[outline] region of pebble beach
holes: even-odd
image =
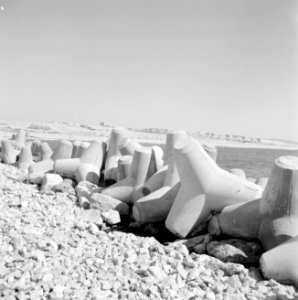
[[[100,217],[94,218],[86,217],[87,210],[78,207],[76,194],[71,190],[65,193],[40,190],[37,185],[27,183],[25,174],[14,167],[0,164],[0,286],[0,297],[7,300],[44,299],[213,299],[298,299],[298,292],[293,286],[280,284],[274,280],[264,280],[258,266],[245,266],[238,263],[225,262],[204,253],[200,254],[190,250],[179,240],[165,244],[161,243],[153,237],[144,237],[118,230],[105,224]]]

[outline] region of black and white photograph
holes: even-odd
[[[9,300],[298,300],[298,0],[0,0],[0,299]]]

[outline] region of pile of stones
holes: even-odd
[[[0,254],[6,257],[0,266],[0,289],[5,297],[15,297],[19,299],[31,299],[32,288],[38,286],[37,299],[48,297],[67,299],[115,299],[217,299],[292,299],[297,296],[297,238],[297,183],[298,157],[281,157],[276,161],[269,180],[261,179],[255,183],[247,180],[241,171],[233,169],[229,172],[220,168],[216,163],[216,148],[209,145],[202,145],[182,131],[167,133],[164,151],[159,146],[145,147],[130,137],[124,128],[114,128],[107,143],[100,141],[86,142],[61,140],[55,149],[38,140],[31,141],[26,139],[26,132],[20,131],[9,140],[1,141],[1,159],[5,164],[18,166],[19,170],[1,164],[5,174],[2,189],[1,227],[5,242]],[[27,274],[23,280],[23,271],[9,277],[12,270],[18,269],[25,261],[42,266],[49,264],[51,286],[47,286],[42,278],[36,282]],[[148,235],[161,236],[174,241],[162,246],[156,239],[136,236],[144,233]],[[25,249],[20,249],[10,242],[15,233]],[[21,279],[30,285],[22,290],[13,284]],[[25,239],[27,227],[38,235],[29,233],[29,242]],[[57,274],[53,274],[55,266],[61,264]],[[93,277],[99,270],[104,278]],[[43,247],[37,243],[40,238],[43,242]],[[16,193],[18,184],[22,192]],[[295,286],[285,286],[279,283],[291,284]],[[79,274],[72,280],[72,273]],[[86,267],[92,275],[86,275]],[[80,293],[75,287],[80,286]],[[271,280],[263,280],[263,276]],[[75,267],[83,272],[84,276]]]

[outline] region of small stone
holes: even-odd
[[[264,294],[268,294],[268,290],[269,291],[268,287],[263,284],[263,282],[259,282],[261,283],[259,284],[258,285],[257,291],[260,293]]]
[[[75,224],[75,227],[81,231],[83,231],[86,227],[87,223],[82,220],[78,220]]]
[[[157,266],[150,266],[147,271],[155,278],[158,282],[164,280],[166,277],[167,279],[167,275],[162,269]]]
[[[193,260],[189,258],[188,259],[184,259],[183,263],[186,267],[191,268],[195,268],[196,266],[195,262]]]
[[[242,264],[232,263],[223,263],[221,264],[217,264],[218,268],[219,268],[223,271],[225,276],[231,276],[235,274],[236,275],[246,275],[246,271],[247,271],[243,265]]]
[[[37,300],[42,299],[43,295],[43,290],[41,289],[37,289],[30,292],[30,299],[33,300]]]
[[[114,210],[107,210],[109,211],[102,212],[101,215],[104,221],[105,222],[110,225],[114,225],[120,223],[121,221],[120,215],[118,211]]]
[[[292,300],[293,298],[293,297],[288,295],[287,293],[283,292],[279,292],[277,296],[278,300]]]
[[[29,204],[28,201],[25,200],[21,202],[21,206],[24,210],[25,209],[27,208]]]
[[[82,181],[76,186],[75,190],[78,198],[83,197],[87,197],[85,198],[89,199],[91,194],[95,192],[97,192],[97,193],[101,191],[101,188],[96,185],[91,183],[88,181]]]
[[[241,283],[238,276],[236,275],[232,275],[232,276],[228,278],[225,282],[225,284],[230,286],[234,289],[240,289],[241,287]]]
[[[178,263],[176,267],[176,270],[182,278],[182,279],[186,279],[188,273],[187,272],[183,267],[182,264]]]
[[[102,290],[110,290],[112,287],[110,283],[107,281],[105,280],[101,282],[101,286]]]
[[[60,285],[58,285],[54,287],[53,290],[53,294],[54,298],[60,299],[64,299],[64,293],[65,287]]]
[[[95,223],[90,223],[88,227],[89,232],[94,235],[97,235],[99,233],[99,229],[98,229],[97,225],[93,224]]]
[[[5,267],[4,262],[1,262],[0,265],[0,278],[2,278],[7,274],[9,273],[9,269]]]
[[[49,272],[48,272],[44,274],[42,280],[45,284],[46,283],[52,282],[53,278],[53,274]]]
[[[214,293],[210,292],[206,292],[204,298],[204,299],[209,300],[215,300],[215,296]]]
[[[96,192],[91,194],[90,199],[90,204],[91,208],[97,209],[103,212],[109,210],[117,210],[120,214],[121,215],[129,215],[129,208],[128,204],[104,194]]]
[[[36,260],[41,262],[45,261],[45,256],[43,252],[37,249],[38,250],[35,250],[32,254],[32,258],[36,259]]]
[[[24,291],[20,291],[16,296],[18,300],[26,300],[27,298],[26,293]]]
[[[229,262],[247,264],[254,264],[258,262],[261,254],[262,253],[262,249],[261,245],[257,242],[245,241],[238,239],[228,239],[230,240],[218,241],[212,241],[207,244],[207,250],[208,254],[217,258],[224,262]]]
[[[74,203],[78,202],[77,201],[77,197],[75,195],[67,194],[67,197]]]
[[[280,295],[277,295],[269,292],[266,296],[265,294],[265,298],[262,299],[269,300],[291,300],[289,299],[294,300],[292,297],[288,298],[289,297],[283,298],[281,298]]]

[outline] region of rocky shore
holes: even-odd
[[[77,196],[71,191],[64,192],[42,191],[35,185],[26,183],[26,175],[14,167],[0,164],[0,298],[5,300],[46,299],[168,299],[271,299],[298,299],[298,291],[292,286],[283,285],[273,280],[265,281],[257,266],[245,267],[241,264],[222,261],[214,257],[188,250],[196,247],[178,240],[167,244],[162,244],[153,237],[144,237],[122,231],[116,226],[110,227],[105,224],[100,216],[96,218],[85,213],[91,210],[85,210],[77,205]]]

